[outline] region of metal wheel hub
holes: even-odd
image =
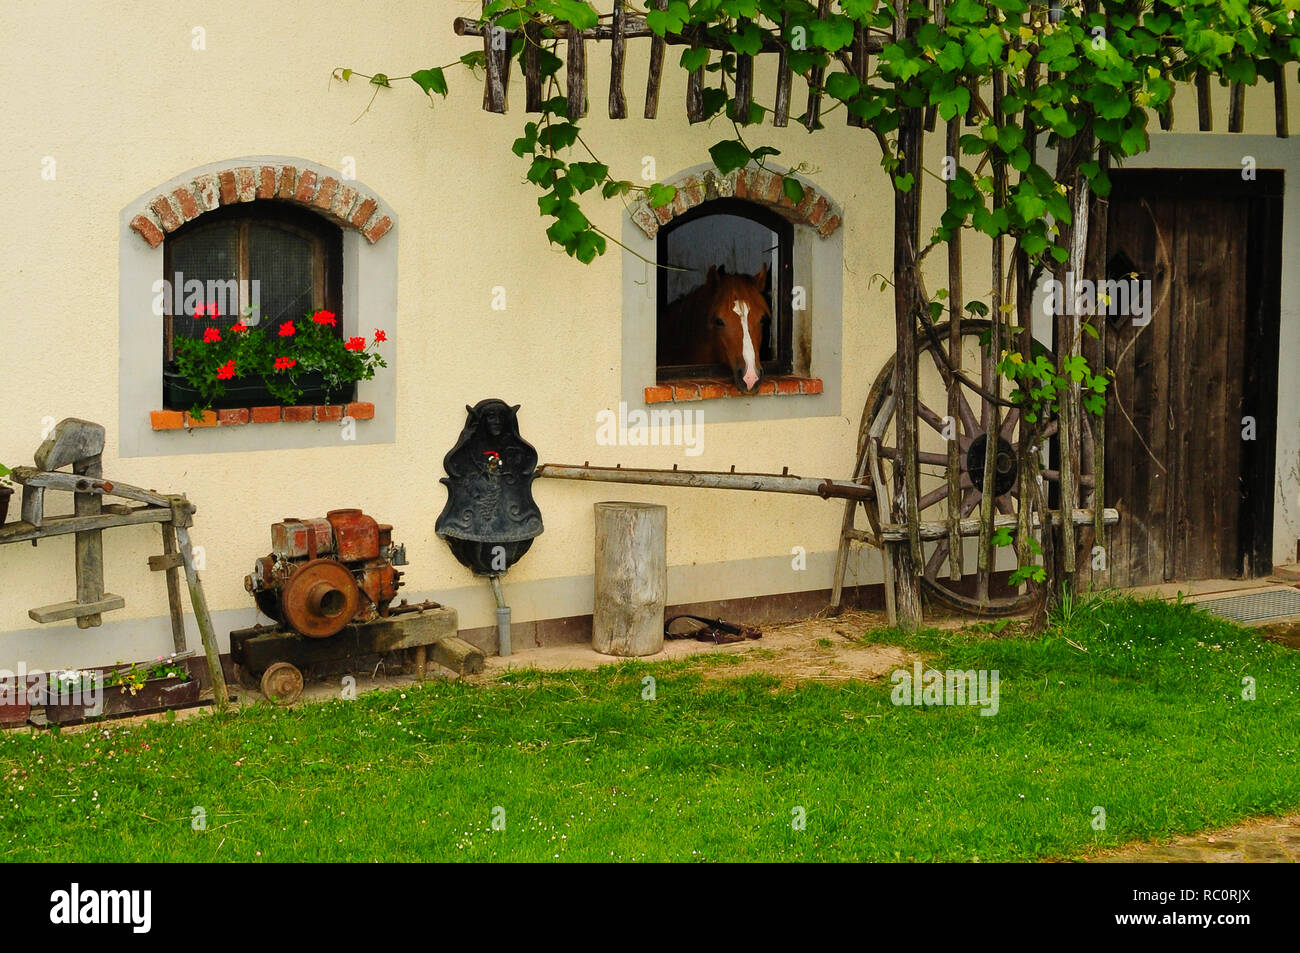
[[[995,460],[994,495],[1001,496],[1009,492],[1016,484],[1018,473],[1018,464],[1014,447],[1004,438],[998,437]],[[981,434],[973,440],[967,454],[966,464],[968,472],[976,490],[982,493],[984,482],[984,472],[986,457],[987,435]]]

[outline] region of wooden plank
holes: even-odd
[[[502,61],[498,51],[493,48],[494,40],[499,43],[503,34],[497,31],[494,24],[490,24],[488,29],[483,31],[483,40],[485,71],[483,110],[503,114],[506,110],[505,80],[503,74]],[[508,54],[509,36],[505,35],[504,41],[507,47],[506,53]],[[486,8],[487,0],[482,4]]]
[[[948,521],[923,521],[917,524],[921,541],[935,541],[948,538]],[[882,540],[892,543],[902,543],[908,540],[909,528],[903,524],[890,523],[881,525]],[[983,521],[978,517],[970,517],[960,521],[961,536],[966,537],[978,537]],[[1095,516],[1089,509],[1075,509],[1068,524],[1076,527],[1092,525]],[[994,517],[994,528],[1016,528],[1017,516],[1013,514],[1000,514]],[[1121,523],[1118,509],[1108,508],[1103,511],[1103,522],[1109,526]],[[1060,512],[1052,511],[1051,518],[1052,525],[1061,526]],[[1041,520],[1036,518],[1031,522],[1036,530],[1041,524]]]
[[[998,444],[1001,427],[1000,407],[994,402],[985,398],[982,415],[985,432],[985,459],[980,504],[981,533],[979,539],[977,596],[982,601],[988,597],[988,578],[995,562],[995,547],[992,541]],[[1002,349],[1002,329],[1005,317],[1002,311],[1003,259],[1004,255],[1003,238],[999,234],[991,241],[991,283],[990,312],[991,324],[989,344],[982,352],[982,381],[989,393],[1000,394],[1000,377],[996,368]],[[993,189],[991,207],[995,215],[1004,203],[1006,187],[1006,163],[1000,155],[991,154]],[[995,72],[991,78],[992,96],[992,120],[995,128],[1003,124],[1002,98],[1003,90],[1003,74]]]
[[[789,25],[789,14],[785,13],[782,17],[781,31],[782,45],[778,55],[777,72],[777,82],[773,113],[773,125],[779,127],[788,126],[792,78],[792,72],[788,64],[788,52],[785,42]]]
[[[1285,64],[1278,64],[1277,69],[1277,76],[1273,82],[1275,105],[1275,135],[1280,138],[1289,138]]]
[[[186,636],[180,590],[180,574],[185,562],[178,550],[175,530],[169,522],[161,526],[164,549],[164,559],[168,563],[164,568],[166,572],[165,576],[174,649],[177,653],[189,651]],[[155,568],[153,562],[154,557],[150,557],[151,569]]]
[[[165,553],[166,554],[150,556],[147,561],[151,571],[164,571],[182,567],[183,561],[179,554],[171,550]]]
[[[1198,125],[1199,131],[1207,132],[1212,130],[1211,93],[1208,70],[1199,67],[1196,72],[1195,83],[1197,94]]]
[[[67,418],[57,424],[49,437],[42,444],[35,454],[35,468],[42,470],[56,470],[82,460],[101,456],[105,443],[105,428],[100,424],[76,418]]]
[[[542,40],[542,27],[540,22],[531,18],[524,27],[525,46],[524,61],[526,113],[540,113],[542,100],[542,79],[540,73],[540,56]]]
[[[813,67],[810,72],[808,101],[805,122],[806,127],[811,131],[817,129],[820,122],[820,117],[822,90],[825,74],[825,67]],[[828,15],[830,0],[819,0],[818,9],[819,19],[825,19]]]
[[[484,654],[474,646],[457,637],[452,637],[435,642],[430,653],[436,662],[462,675],[482,673],[485,663]]]
[[[33,527],[40,528],[44,522],[43,507],[44,487],[31,487],[25,486],[22,493],[21,516],[23,522]],[[0,542],[4,541],[3,532],[6,527],[0,527]]]
[[[647,86],[644,113],[644,119],[654,119],[657,115],[658,104],[665,48],[665,40],[658,36],[654,36],[651,41],[649,60]],[[660,10],[665,10],[669,0],[651,0],[647,7],[652,6]]]
[[[337,634],[325,639],[309,638],[288,630],[258,627],[231,631],[231,659],[258,677],[274,661],[287,661],[301,668],[329,661],[339,661],[362,656],[429,647],[445,640],[456,638],[458,629],[458,614],[453,608],[434,606],[419,611],[398,613],[366,623],[347,626]]]
[[[72,619],[80,620],[88,617],[99,618],[101,613],[125,608],[125,601],[123,597],[109,593],[103,593],[101,598],[93,602],[82,602],[74,600],[54,604],[29,610],[28,614],[30,618],[39,623],[45,624]]]
[[[66,491],[109,495],[162,507],[169,506],[165,496],[128,484],[112,482],[60,471],[50,471],[27,467],[18,467],[13,470],[12,479],[20,484]]]
[[[866,84],[869,71],[869,57],[866,26],[860,22],[855,25],[854,39],[850,49],[850,71],[862,86]],[[846,109],[848,126],[858,128],[866,128],[866,120],[854,114]],[[932,131],[934,126],[931,106],[926,111],[926,130]]]
[[[742,125],[747,124],[752,101],[753,71],[753,56],[749,54],[736,53],[733,99],[731,113],[731,118]],[[738,29],[742,29],[750,21],[741,17],[738,21]]]
[[[585,51],[585,40],[580,33],[575,36],[572,32],[567,39],[566,89],[567,105],[567,116],[570,121],[576,121],[587,114],[587,77]]]
[[[608,109],[610,118],[617,119],[626,118],[627,112],[626,99],[624,93],[624,64],[626,40],[623,34],[625,14],[624,0],[614,0],[611,24],[613,35],[611,41],[611,66]]]
[[[130,510],[130,514],[102,514],[98,516],[66,516],[46,518],[41,526],[35,526],[26,521],[7,523],[0,527],[0,544],[42,539],[48,537],[71,534],[86,530],[97,529],[102,530],[120,526],[168,522],[171,518],[169,512],[145,506]]]
[[[90,529],[75,533],[74,552],[77,601],[84,605],[95,604],[104,599],[102,530]],[[102,497],[93,493],[75,492],[74,497],[74,514],[80,517],[96,518],[101,515]],[[102,479],[102,458],[98,455],[76,461],[73,465],[74,473],[94,483]],[[99,627],[102,623],[101,615],[92,612],[79,614],[76,619],[79,628]]]
[[[229,708],[229,699],[210,613],[194,563],[192,548],[187,526],[189,514],[188,502],[182,497],[173,497],[172,501],[173,517],[172,523],[176,533],[178,549],[184,558],[184,568],[191,601],[206,657],[216,705],[219,711],[224,713]]]
[[[961,371],[963,358],[962,333],[963,306],[962,253],[962,229],[956,229],[949,240],[947,250],[949,307],[949,358],[954,370]],[[949,539],[949,577],[952,582],[960,580],[963,573],[963,552],[959,532],[960,511],[962,500],[960,465],[961,450],[956,440],[949,440],[947,448],[947,481],[948,485],[947,508],[950,528]],[[947,122],[945,147],[946,159],[954,162],[954,176],[960,165],[959,139],[961,132],[961,120],[955,116]],[[960,420],[962,395],[959,375],[955,375],[947,385],[947,415],[954,421]]]
[[[1239,82],[1232,82],[1230,86],[1228,124],[1228,133],[1242,133],[1244,124],[1244,108],[1245,86]]]
[[[703,88],[704,70],[708,62],[689,73],[687,82],[686,99],[686,106],[688,121],[692,124],[704,121]],[[705,36],[703,26],[697,26],[694,30],[692,48],[697,49],[703,44]]]

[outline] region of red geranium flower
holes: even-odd
[[[326,310],[321,310],[316,312],[312,317],[313,321],[318,324],[333,326],[337,324],[336,316],[333,312]]]
[[[274,366],[274,370],[284,370],[292,368],[296,365],[296,360],[285,356],[283,357],[276,358]]]
[[[195,306],[194,317],[200,317],[207,316],[213,318],[219,317],[219,311],[218,306],[214,303],[210,305],[206,305],[202,302]]]
[[[248,332],[249,328],[241,322],[231,326],[230,331],[234,333]]]
[[[231,360],[217,370],[217,378],[220,380],[228,380],[234,378],[236,371],[235,360]]]
[[[281,323],[279,330],[279,336],[284,337],[289,337],[294,335],[296,330],[292,321]]]
[[[218,328],[210,327],[204,330],[203,339],[204,343],[213,343],[221,341],[221,334]]]
[[[362,351],[366,349],[366,339],[361,336],[355,336],[349,338],[345,345],[345,350],[356,351]]]
[[[375,340],[377,343],[386,341],[386,333],[380,329],[376,329],[375,334]]]

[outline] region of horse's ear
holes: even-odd
[[[711,286],[717,282],[718,274],[718,270],[716,266],[710,265],[708,269],[706,281]]]
[[[764,263],[757,274],[754,277],[754,283],[760,291],[764,290],[766,286],[766,282],[768,271],[768,264]]]

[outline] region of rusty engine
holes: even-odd
[[[335,635],[349,624],[366,622],[388,615],[390,604],[396,596],[402,574],[394,567],[406,564],[404,545],[392,545],[392,525],[381,524],[358,509],[331,510],[324,518],[304,519],[288,518],[271,526],[272,553],[257,560],[252,573],[245,577],[245,586],[263,613],[306,637],[323,638]]]

